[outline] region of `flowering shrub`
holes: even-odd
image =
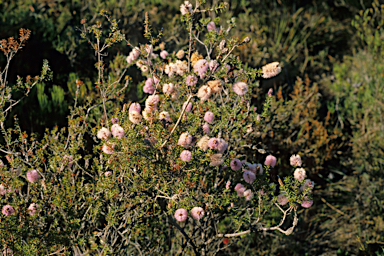
[[[153,34],[146,14],[144,35],[148,40],[148,44],[132,47],[115,81],[107,75],[108,65],[102,61],[106,50],[114,44],[126,40],[118,28],[116,21],[101,13],[111,23],[107,34],[98,23],[91,26],[83,23],[82,38],[90,43],[96,53],[98,75],[94,83],[102,97],[89,100],[82,106],[76,99],[71,111],[67,128],[48,130],[42,142],[18,129],[6,129],[3,124],[8,110],[20,101],[11,100],[6,78],[8,65],[1,74],[2,98],[2,153],[6,154],[7,164],[1,167],[3,197],[0,201],[3,205],[0,227],[7,232],[0,234],[6,248],[18,252],[52,253],[57,251],[70,254],[96,253],[100,255],[131,252],[135,254],[159,253],[204,254],[212,255],[235,242],[242,235],[258,231],[279,231],[287,235],[291,234],[297,224],[297,203],[308,209],[312,204],[311,193],[314,183],[305,179],[305,170],[301,168],[282,180],[271,175],[270,170],[279,162],[273,154],[266,156],[264,166],[245,155],[244,142],[254,126],[269,114],[271,90],[261,114],[251,110],[251,92],[257,76],[271,77],[281,71],[275,62],[269,65],[264,73],[244,65],[233,53],[236,47],[249,42],[249,37],[242,40],[229,37],[228,33],[235,25],[234,20],[228,21],[228,28],[218,27],[209,19],[200,19],[203,12],[224,10],[225,3],[205,10],[198,2],[194,5],[186,1],[180,6],[181,18],[187,29],[190,44],[181,49],[161,49],[158,35]],[[119,100],[130,80],[124,77],[127,68],[136,65],[145,77],[144,93],[149,94],[143,102],[126,102],[121,109],[111,109],[109,103],[113,99]],[[281,212],[281,220],[274,225],[263,221],[273,206]],[[19,79],[18,87],[26,89],[26,95],[35,83]],[[91,136],[95,144],[92,152],[87,151],[84,135]],[[36,81],[44,79],[50,69],[45,65],[41,76]],[[293,166],[300,167],[301,163],[296,154]],[[2,51],[15,53],[19,45]],[[99,111],[101,118],[95,119],[91,111]],[[282,227],[289,222],[289,228]]]

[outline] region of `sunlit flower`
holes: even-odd
[[[28,171],[26,175],[29,182],[33,183],[34,182],[35,182],[40,179],[40,176],[37,170],[33,169],[33,170]]]
[[[263,76],[262,77],[266,79],[276,76],[281,72],[281,65],[280,67],[279,62],[272,62],[274,63],[270,63],[262,67]]]
[[[180,155],[181,160],[187,162],[189,162],[190,161],[192,157],[192,153],[188,150],[183,150]]]
[[[8,216],[14,214],[15,212],[14,208],[10,205],[5,205],[4,207],[3,205],[2,212],[5,216]]]
[[[187,148],[189,147],[192,141],[192,135],[190,135],[188,131],[185,132],[180,135],[178,142],[178,145],[183,146],[181,147]]]
[[[301,166],[302,163],[301,158],[299,155],[292,155],[290,158],[290,162],[291,166],[297,167],[295,166]]]
[[[172,122],[172,121],[168,112],[164,111],[159,114],[159,119],[162,120],[166,120],[168,122]]]
[[[303,168],[297,168],[294,173],[294,178],[300,181],[303,181],[305,179],[306,173],[305,169]]]
[[[212,124],[214,120],[215,117],[213,113],[209,111],[208,110],[205,114],[204,119],[207,123]]]
[[[129,119],[132,123],[136,124],[140,123],[142,119],[142,115],[138,112],[134,110],[132,111],[130,111],[129,114]]]
[[[250,189],[246,190],[245,190],[243,194],[243,196],[245,196],[247,201],[250,201],[253,197],[254,194],[253,193]]]
[[[207,100],[210,96],[212,92],[211,88],[209,86],[205,85],[201,86],[197,93],[197,97],[201,99],[201,103],[202,103]]]
[[[132,103],[129,108],[129,112],[135,111],[139,113],[141,112],[141,107],[139,103]]]
[[[275,166],[277,161],[276,157],[275,157],[272,155],[268,155],[266,158],[265,163],[263,164],[268,165],[272,167],[274,167]]]
[[[214,81],[208,81],[207,84],[211,89],[213,91],[211,92],[218,93],[222,90],[222,81],[218,80],[212,80]]]
[[[176,210],[175,215],[174,215],[176,220],[182,222],[186,220],[188,216],[188,213],[186,209],[181,208],[181,209]]]
[[[124,130],[119,124],[116,124],[112,125],[111,129],[112,133],[115,138],[119,139],[123,138],[124,134]]]
[[[201,150],[206,151],[208,148],[209,137],[205,135],[205,136],[202,137],[197,143],[197,145]]]
[[[97,136],[99,139],[103,139],[106,140],[110,137],[111,133],[107,128],[103,127],[97,132]]]
[[[190,1],[185,1],[184,4],[183,3],[180,7],[180,11],[182,15],[184,15],[188,13],[191,13],[192,11],[192,4],[188,2]]]
[[[102,147],[102,151],[106,154],[113,154],[115,145],[111,143],[105,143]]]
[[[186,83],[188,86],[192,86],[196,84],[198,80],[196,76],[190,75],[189,74],[186,78]]]
[[[176,57],[179,59],[182,59],[183,58],[185,53],[184,50],[180,50],[176,53]]]
[[[255,181],[256,177],[256,176],[253,172],[249,171],[245,171],[243,174],[243,177],[245,181],[246,182],[250,184],[251,184]]]
[[[203,208],[199,207],[194,207],[193,209],[192,207],[191,213],[192,217],[197,220],[199,220],[203,217],[205,212],[204,212]]]
[[[200,78],[204,78],[205,76],[206,71],[207,71],[209,66],[208,61],[204,59],[200,59],[194,64],[193,69],[194,67],[194,72],[199,74]]]
[[[235,93],[240,96],[245,95],[248,90],[248,85],[246,83],[242,82],[237,82],[233,84],[233,88],[232,88]]]

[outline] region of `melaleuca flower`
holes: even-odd
[[[160,56],[162,59],[166,59],[166,57],[167,57],[169,53],[167,51],[163,50],[160,52]]]
[[[181,134],[179,139],[178,141],[178,145],[183,146],[181,147],[187,148],[189,147],[192,141],[192,134],[191,136],[187,130],[186,132],[185,132]]]
[[[204,212],[203,208],[199,207],[194,207],[193,209],[192,207],[191,214],[191,215],[194,219],[199,220],[203,217],[205,212]]]
[[[73,164],[72,160],[73,162],[73,156],[71,155],[67,156],[69,155],[65,155],[64,158],[64,162],[67,163],[68,163],[68,167],[71,168]]]
[[[116,117],[112,118],[111,119],[112,124],[117,124],[119,121],[120,120]]]
[[[143,118],[147,121],[154,121],[155,119],[155,117],[153,113],[153,109],[151,110],[146,107],[142,112],[142,114]]]
[[[145,45],[145,51],[150,54],[153,52],[153,46],[151,45],[147,45],[149,44]]]
[[[207,24],[207,29],[209,32],[215,30],[215,32],[217,28],[216,27],[215,23],[212,21]]]
[[[179,59],[182,59],[183,58],[185,54],[184,50],[180,50],[176,53],[176,57]]]
[[[238,183],[235,187],[235,189],[237,192],[239,197],[244,195],[245,190],[246,190],[244,186],[242,184]]]
[[[132,123],[136,124],[140,123],[142,119],[142,115],[138,112],[134,110],[132,111],[130,111],[129,114],[129,119]]]
[[[113,154],[114,150],[115,144],[109,143],[105,143],[102,147],[102,151],[106,154]]]
[[[219,153],[224,153],[225,151],[228,147],[228,143],[224,142],[226,141],[224,140],[220,138],[219,140],[218,138],[219,142],[217,149]]]
[[[208,142],[208,144],[209,148],[213,149],[217,149],[219,145],[219,140],[216,138],[210,138]]]
[[[257,164],[252,164],[248,162],[246,162],[244,163],[245,167],[243,167],[243,172],[248,171],[250,171],[254,173],[255,174],[257,174]]]
[[[281,68],[279,64],[279,62],[272,62],[274,63],[270,63],[262,67],[263,76],[262,77],[266,79],[276,76],[281,72]]]
[[[249,171],[245,171],[243,174],[243,177],[245,181],[246,182],[250,184],[251,184],[255,181],[256,177],[256,176],[253,172]]]
[[[5,195],[7,191],[3,185],[4,184],[0,184],[0,195]]]
[[[294,173],[294,178],[300,181],[303,181],[305,179],[306,173],[304,169],[302,168],[297,168]]]
[[[186,78],[186,83],[188,86],[192,86],[196,84],[198,80],[196,76],[190,75],[189,74]]]
[[[283,206],[284,205],[288,202],[288,199],[285,192],[284,192],[280,194],[279,194],[277,198],[278,203]]]
[[[205,134],[209,134],[210,130],[209,124],[208,123],[204,123],[203,126],[203,131]]]
[[[131,63],[139,57],[140,53],[140,51],[138,47],[135,47],[130,53],[128,57],[127,55],[127,59],[126,59],[128,63]]]
[[[27,210],[28,214],[32,215],[31,216],[35,215],[38,209],[40,208],[38,204],[34,203],[32,203],[28,208]]]
[[[5,205],[4,207],[3,205],[2,212],[5,216],[8,216],[14,214],[15,212],[14,208],[10,205]]]
[[[182,208],[177,210],[176,209],[175,216],[174,214],[176,220],[182,222],[186,220],[188,215],[187,210]]]
[[[146,107],[148,111],[152,111],[153,112],[157,110],[157,104],[159,101],[159,95],[152,95],[148,96],[148,97],[145,102]]]
[[[246,197],[246,200],[249,201],[252,199],[254,194],[253,193],[250,189],[246,190],[245,190],[243,194],[244,197]]]
[[[259,170],[259,174],[262,175],[263,173],[263,166],[261,164],[257,164],[257,168],[256,166],[257,170]]]
[[[212,91],[210,87],[206,85],[204,85],[198,90],[197,95],[197,97],[201,99],[201,103],[202,103],[207,100],[210,96]]]
[[[209,137],[205,135],[205,136],[202,137],[197,143],[197,145],[201,150],[206,151],[208,148]]]
[[[168,74],[169,77],[171,77],[176,73],[177,69],[177,65],[174,63],[170,63],[166,65],[164,71],[167,75]]]
[[[184,4],[183,3],[180,7],[180,11],[182,15],[184,15],[188,13],[192,13],[193,9],[192,11],[192,5],[193,4],[189,3],[189,1],[185,1]]]
[[[268,92],[268,97],[272,97],[273,93],[273,89],[271,87]]]
[[[132,103],[129,108],[129,112],[135,111],[139,113],[141,112],[141,107],[139,103]]]
[[[213,74],[217,69],[219,65],[219,63],[215,60],[211,60],[209,63],[209,67],[210,71],[212,71]]]
[[[312,190],[314,186],[314,182],[309,179],[306,179],[303,184],[300,188],[301,191],[305,191],[308,187],[310,192]]]
[[[143,88],[144,93],[153,94],[155,90],[155,88],[153,86],[153,80],[152,78],[148,78],[145,83],[145,86]]]
[[[307,208],[311,207],[313,204],[313,200],[308,198],[308,197],[305,196],[303,199],[303,201],[301,205],[302,207]]]
[[[226,189],[229,189],[231,184],[232,183],[228,180],[226,184]]]
[[[214,121],[215,116],[214,115],[212,112],[208,111],[205,113],[204,119],[207,123],[212,124]]]
[[[172,96],[170,95],[174,92],[175,88],[173,84],[174,83],[170,83],[168,84],[164,84],[163,87],[163,93],[168,96]]]
[[[110,171],[108,171],[104,173],[105,178],[106,177],[110,177],[112,174],[112,172]]]
[[[29,182],[33,183],[34,182],[38,181],[40,178],[40,176],[37,170],[33,169],[33,170],[28,171],[26,175]]]
[[[188,71],[188,63],[186,61],[176,60],[176,73],[181,76],[187,71]]]
[[[191,63],[193,67],[198,61],[203,59],[203,56],[198,53],[199,52],[194,52],[193,54],[192,52],[191,59]]]
[[[295,166],[301,166],[302,163],[301,158],[299,155],[292,155],[290,158],[290,162],[291,166],[297,167]]]
[[[215,81],[209,81],[208,80],[207,85],[211,88],[212,92],[216,93],[220,93],[222,89],[222,81],[218,80],[213,80]]]
[[[236,158],[235,158],[230,162],[230,166],[232,170],[236,171],[241,169],[242,165],[240,160]]]
[[[148,71],[149,69],[147,65],[142,65],[140,68],[143,73],[144,71],[144,73]]]
[[[193,69],[194,67],[194,72],[199,74],[199,75],[201,79],[205,77],[205,74],[208,69],[209,65],[206,59],[200,59],[194,64]]]
[[[188,150],[183,150],[180,155],[181,160],[187,162],[189,162],[190,161],[192,157],[192,153]]]
[[[212,154],[210,158],[211,160],[210,166],[218,166],[224,163],[224,160],[222,158],[222,154],[214,154],[213,156]]]
[[[248,91],[248,87],[246,83],[242,82],[237,82],[233,84],[233,88],[232,88],[235,93],[240,96],[244,95]]]
[[[266,158],[265,163],[263,164],[268,165],[272,167],[274,167],[275,166],[277,161],[276,157],[275,157],[272,155],[268,155]]]
[[[166,120],[168,122],[172,122],[172,121],[168,112],[164,111],[159,114],[159,119],[162,120]]]
[[[115,138],[119,139],[123,138],[124,134],[124,129],[118,124],[113,124],[111,128],[112,134]]]
[[[107,128],[104,127],[102,128],[97,132],[97,136],[99,139],[103,139],[106,140],[110,137],[111,133]]]

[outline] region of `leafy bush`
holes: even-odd
[[[80,37],[89,42],[96,54],[97,75],[93,80],[94,88],[88,87],[95,97],[85,97],[85,83],[77,80],[74,105],[70,109],[67,128],[47,129],[43,140],[38,140],[35,135],[22,132],[15,119],[15,129],[4,127],[9,110],[20,102],[9,97],[11,90],[7,80],[8,64],[1,74],[1,125],[3,145],[0,149],[7,161],[0,164],[2,181],[0,185],[2,212],[0,219],[1,233],[0,238],[4,246],[17,254],[31,255],[53,253],[71,254],[96,253],[100,255],[129,253],[142,254],[176,253],[213,255],[239,240],[241,236],[258,231],[278,231],[289,236],[298,222],[297,211],[299,203],[306,208],[312,207],[311,193],[314,183],[307,179],[299,156],[294,156],[289,163],[296,168],[293,175],[277,180],[271,179],[271,170],[277,163],[277,158],[269,154],[260,164],[246,154],[245,144],[247,137],[269,114],[272,95],[267,97],[261,117],[251,109],[251,91],[256,84],[255,79],[260,72],[245,65],[232,53],[235,48],[249,42],[249,37],[241,40],[229,36],[228,31],[236,25],[231,19],[227,28],[217,29],[214,23],[202,17],[202,13],[224,10],[225,3],[205,9],[198,4],[193,7],[187,1],[179,7],[189,40],[183,51],[168,53],[151,27],[147,13],[144,21],[147,44],[134,47],[126,59],[119,55],[108,65],[104,58],[110,46],[126,41],[116,20],[101,12],[109,24],[107,31],[99,21],[92,25],[84,22]],[[115,107],[123,101],[123,93],[128,88],[129,80],[125,75],[130,66],[138,66],[146,79],[143,91],[149,94],[143,103],[125,103],[123,107]],[[50,70],[45,61],[41,75],[32,80],[19,78],[14,90],[19,89],[27,95],[33,87],[42,85]],[[19,47],[13,40],[0,42],[9,64]],[[280,67],[273,63],[261,71],[266,78],[280,73]],[[30,34],[22,30],[20,40],[25,41]],[[40,93],[41,105],[47,108],[47,100]],[[205,57],[193,49],[199,46],[203,48]],[[88,147],[85,136],[89,136],[92,146]],[[63,102],[53,91],[52,98]]]

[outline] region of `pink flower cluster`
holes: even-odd
[[[188,216],[188,213],[186,209],[182,208],[176,210],[174,215],[176,220],[182,222],[186,220]],[[195,220],[199,220],[203,217],[205,213],[203,208],[199,207],[193,207],[191,210],[191,215]]]

